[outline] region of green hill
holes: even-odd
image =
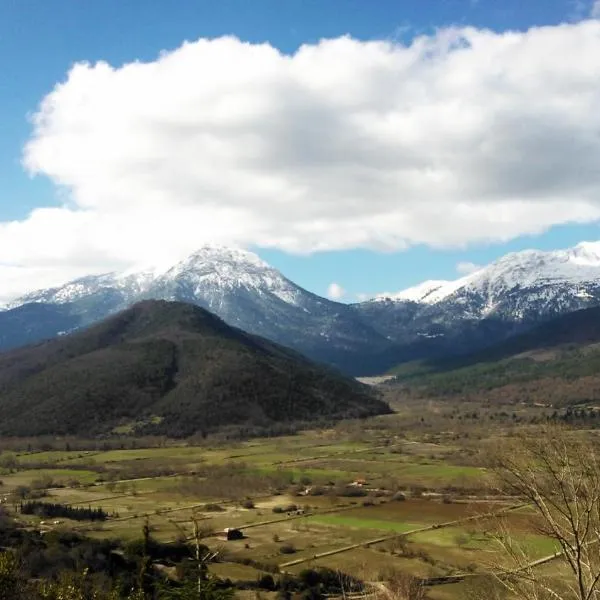
[[[268,427],[276,423],[357,417],[389,412],[390,408],[367,388],[280,346],[230,327],[209,312],[188,304],[160,301],[145,301],[86,330],[0,355],[0,435],[74,434],[91,435],[107,433],[118,427],[132,427],[136,432],[183,436],[230,426]]]
[[[594,307],[565,315],[539,326],[524,334],[518,335],[478,353],[436,361],[422,361],[404,364],[393,370],[397,377],[397,382],[419,395],[430,396],[475,397],[500,398],[508,400],[540,402],[559,406],[598,401],[600,397],[600,307]]]

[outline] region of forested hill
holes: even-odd
[[[91,435],[110,432],[118,427],[131,429],[136,432],[183,436],[233,425],[268,427],[275,423],[333,418],[359,417],[389,412],[389,407],[368,388],[280,346],[226,325],[222,320],[202,308],[178,302],[144,301],[86,330],[0,355],[0,433],[4,435],[72,434]]]
[[[465,398],[477,396],[481,398],[536,402],[560,406],[587,403],[597,404],[600,399],[600,307],[593,307],[562,316],[480,352],[449,359],[405,364],[397,368],[398,383],[421,396],[458,396]]]

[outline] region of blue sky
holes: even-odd
[[[36,287],[89,269],[95,271],[127,264],[127,260],[142,262],[144,256],[130,249],[119,237],[132,237],[131,243],[142,249],[147,241],[142,231],[145,222],[135,211],[144,209],[136,195],[146,188],[132,180],[136,165],[128,171],[122,195],[118,195],[118,214],[114,190],[103,182],[116,176],[114,170],[101,171],[100,166],[111,161],[112,149],[102,149],[93,135],[76,148],[97,145],[99,149],[77,167],[78,151],[70,157],[72,133],[92,129],[86,120],[93,120],[99,111],[95,104],[80,113],[75,126],[64,114],[71,110],[73,99],[95,94],[97,83],[104,85],[94,64],[103,60],[116,71],[135,61],[154,63],[164,51],[177,52],[183,42],[229,35],[254,45],[264,43],[286,55],[293,55],[303,45],[318,47],[321,38],[335,39],[346,34],[358,42],[380,40],[408,48],[419,35],[432,40],[440,29],[469,27],[479,32],[489,29],[498,34],[496,42],[508,31],[523,32],[546,25],[551,31],[564,22],[576,26],[592,16],[593,3],[582,0],[546,0],[539,2],[480,0],[257,0],[183,1],[121,0],[0,0],[0,223],[0,248],[8,289]],[[460,196],[439,199],[446,204],[431,209],[433,225],[429,234],[422,214],[414,215],[409,208],[428,199],[413,195],[403,200],[408,208],[399,215],[390,208],[383,209],[377,220],[367,224],[358,206],[355,220],[345,222],[343,183],[345,167],[337,169],[336,160],[356,166],[356,157],[336,156],[307,184],[305,164],[298,173],[290,169],[304,153],[309,153],[320,143],[309,136],[310,124],[302,127],[296,140],[286,120],[287,146],[298,146],[276,182],[267,182],[262,174],[252,182],[284,188],[301,205],[300,187],[309,198],[335,187],[338,192],[324,195],[319,205],[329,202],[338,209],[307,210],[319,227],[300,223],[294,232],[287,232],[287,226],[300,221],[298,205],[289,210],[290,221],[262,223],[261,217],[270,212],[287,212],[277,202],[261,204],[258,191],[244,197],[244,179],[240,179],[239,189],[231,191],[240,172],[238,161],[230,172],[226,159],[217,163],[221,179],[231,173],[232,185],[193,210],[194,219],[222,222],[221,203],[236,193],[236,200],[227,206],[227,219],[236,233],[232,241],[253,248],[292,279],[311,290],[324,295],[330,283],[337,282],[347,293],[343,300],[354,301],[358,295],[398,290],[426,279],[456,278],[458,264],[485,264],[504,253],[530,247],[552,249],[599,237],[594,201],[598,189],[592,175],[584,190],[569,187],[577,172],[573,166],[548,194],[552,202],[544,207],[544,185],[532,193],[529,182],[527,195],[519,188],[519,201],[534,201],[534,207],[520,207],[516,217],[507,216],[511,199],[508,191],[495,197],[481,180],[474,183],[467,190],[482,190],[500,219],[517,223],[496,231],[485,217],[480,234],[444,235],[442,212],[460,201]],[[150,212],[160,220],[161,210],[170,213],[170,199],[179,193],[179,181],[185,195],[211,194],[215,183],[196,176],[197,189],[183,189],[190,166],[187,162],[170,166],[171,172],[183,170],[186,175],[166,184],[165,193],[153,201]],[[390,170],[377,182],[372,178],[383,169],[378,165],[364,177],[370,182],[350,204],[377,203],[379,194],[394,173]],[[30,123],[41,102],[61,82],[67,82],[43,128]],[[114,235],[114,251],[105,249],[99,241],[90,247],[88,233],[66,240],[74,230],[92,226],[96,222],[103,237]],[[334,56],[347,68],[343,53],[368,53],[367,45],[322,50],[329,59]],[[397,233],[380,225],[395,219],[406,228],[414,221],[417,234]],[[316,110],[319,115],[327,102],[326,89],[318,104],[297,108],[291,118]],[[356,91],[349,85],[347,95],[366,93],[361,116],[377,96],[377,89]],[[85,78],[68,77],[73,64],[90,62]],[[42,208],[66,209],[71,212],[38,214],[32,225],[31,210]],[[159,124],[156,111],[148,118],[157,128],[171,122],[170,115],[159,115],[166,120]],[[194,94],[177,80],[171,95]],[[238,72],[232,80],[243,94],[248,84]],[[36,140],[25,169],[23,162],[25,145]],[[212,229],[207,225],[198,227],[198,245]],[[191,63],[190,77],[203,77],[202,68]],[[170,98],[163,103],[178,117],[177,103]],[[389,93],[391,82],[388,70],[380,94]],[[524,143],[544,138],[544,130],[537,130]],[[186,226],[187,246],[193,244],[194,229]],[[127,139],[115,141],[117,154],[129,144]],[[118,83],[111,84],[101,92],[118,94]],[[153,234],[152,248],[161,248],[160,234]],[[364,82],[370,78],[371,62],[361,72]],[[440,93],[438,83],[425,92],[430,97]],[[474,94],[476,82],[464,89],[465,98]],[[467,221],[464,228],[479,228],[479,220]],[[216,60],[229,49],[215,46]],[[341,111],[347,105],[344,99],[332,101]],[[426,87],[433,76],[429,73],[418,84]],[[337,236],[334,217],[340,220],[343,231]],[[272,74],[268,80],[279,95],[281,86],[275,85]],[[456,228],[456,217],[448,219],[448,229]],[[398,182],[398,195],[404,198],[403,181]],[[211,139],[215,153],[220,148],[218,139]],[[192,201],[182,201],[182,216]],[[444,166],[444,160],[454,161],[439,154],[436,159]],[[573,202],[573,219],[568,214],[568,202]],[[138,100],[140,113],[144,111],[144,98]],[[257,52],[250,65],[264,58]],[[561,163],[561,157],[549,157],[547,161]],[[363,226],[369,229],[369,236],[357,231]],[[550,71],[553,67],[551,51],[547,58]],[[520,219],[534,222],[519,228]],[[130,190],[132,207],[125,207],[129,200],[126,190]],[[251,231],[246,229],[244,220],[253,222]],[[581,35],[575,30],[567,34],[579,39]],[[140,168],[139,182],[148,177]],[[260,122],[253,134],[261,137]],[[531,121],[529,112],[519,123]],[[524,139],[515,134],[512,144]],[[325,242],[320,241],[315,231],[320,231]],[[126,222],[132,220],[122,228],[113,224]],[[31,250],[37,239],[41,248]],[[490,145],[497,143],[490,132]],[[556,41],[570,47],[570,41]],[[287,82],[289,77],[284,73],[281,80]],[[372,86],[380,85],[374,76]],[[344,153],[342,144],[334,147]],[[482,199],[481,212],[487,210]],[[448,58],[448,73],[453,67]],[[589,53],[590,46],[579,51]],[[586,124],[577,122],[577,130]],[[127,157],[119,164],[128,165]],[[539,226],[534,223],[539,212]],[[128,117],[126,112],[115,119]],[[270,129],[264,136],[274,135]]]

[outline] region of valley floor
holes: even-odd
[[[498,495],[487,467],[487,447],[545,415],[545,407],[527,406],[496,407],[393,400],[396,414],[359,421],[347,421],[329,430],[307,431],[294,436],[238,442],[209,439],[197,446],[154,440],[123,440],[123,448],[95,448],[93,442],[53,442],[55,449],[19,449],[17,443],[6,439],[0,456],[2,505],[29,527],[45,530],[74,529],[99,538],[139,539],[143,524],[148,521],[153,537],[166,542],[191,536],[194,519],[206,530],[208,545],[218,551],[218,561],[210,568],[221,577],[252,582],[267,572],[296,573],[308,567],[330,567],[371,582],[386,582],[403,573],[441,584],[427,588],[431,599],[462,598],[476,575],[501,560],[491,534],[499,514],[533,560],[555,553],[555,544],[538,533],[533,515],[520,499]],[[72,506],[102,508],[111,516],[102,523],[60,519],[53,521],[17,513],[20,500],[36,494],[43,501]],[[227,542],[222,533],[227,527],[241,530],[244,539]],[[447,585],[444,577],[463,575],[465,580]]]

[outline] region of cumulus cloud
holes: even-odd
[[[456,264],[456,270],[459,274],[463,275],[467,275],[475,272],[481,269],[483,266],[476,264],[472,262],[464,261],[466,262],[460,262]]]
[[[342,299],[346,294],[345,290],[339,283],[333,282],[327,287],[327,295],[330,299],[337,300]]]
[[[13,269],[20,269],[22,288],[37,287],[40,268],[49,279],[179,257],[207,241],[276,248],[298,253],[355,248],[398,250],[417,244],[444,247],[503,241],[568,222],[587,222],[600,219],[600,87],[600,21],[589,21],[501,34],[469,27],[442,30],[416,39],[408,46],[388,41],[365,42],[346,37],[305,45],[289,56],[266,44],[249,44],[230,37],[186,43],[151,62],[120,65],[78,63],[42,101],[33,118],[33,131],[22,158],[29,173],[49,177],[58,187],[64,206],[37,210],[24,221],[0,224],[0,256]]]

